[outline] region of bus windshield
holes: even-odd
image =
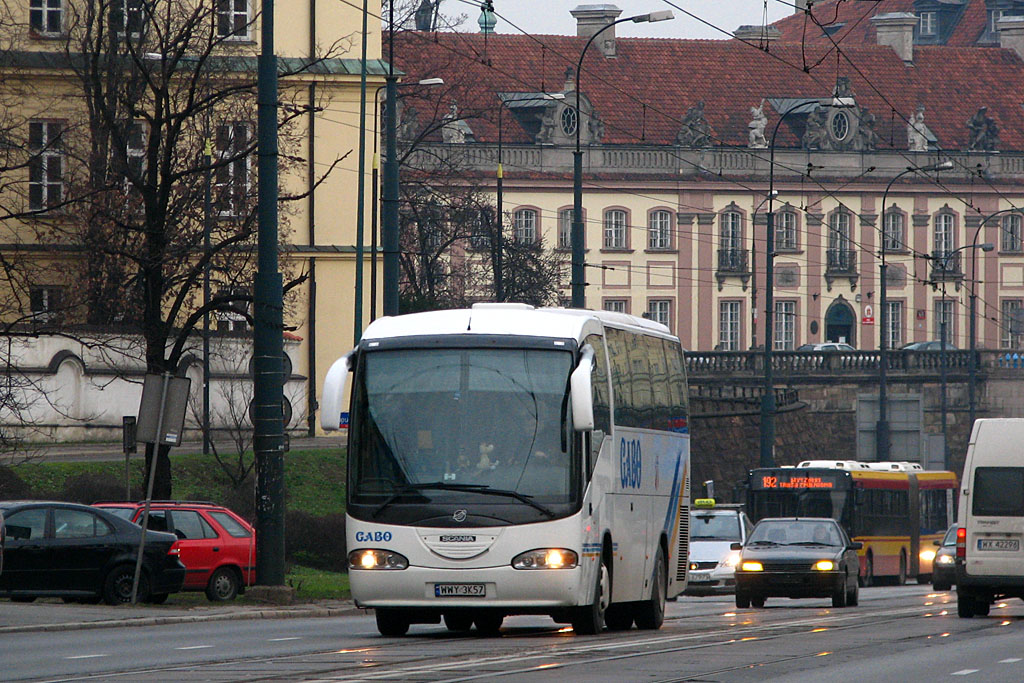
[[[848,521],[847,506],[850,494],[850,490],[798,490],[778,491],[756,490],[751,491],[751,517],[755,520],[771,517],[829,517],[844,523]]]
[[[370,507],[354,513],[390,521],[420,522],[440,514],[439,505],[450,518],[453,505],[486,517],[480,524],[519,523],[568,514],[578,496],[578,467],[572,456],[572,435],[566,393],[574,356],[567,350],[492,348],[418,348],[366,352],[358,374],[353,413],[353,447],[350,452],[350,502]]]

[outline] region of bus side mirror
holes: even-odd
[[[849,546],[848,545],[848,549],[853,550],[860,550],[864,547],[862,542],[851,542]]]
[[[732,542],[730,545],[730,550],[736,551],[741,550],[742,550],[742,543],[738,542]]]
[[[320,408],[321,427],[326,431],[335,431],[340,429],[341,415],[347,384],[348,375],[351,369],[351,359],[354,351],[338,359],[331,367],[325,377]]]
[[[585,345],[582,350],[579,364],[570,377],[570,391],[574,429],[578,432],[592,431],[595,427],[591,378],[594,361],[594,351],[590,345]]]

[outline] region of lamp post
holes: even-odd
[[[771,467],[775,466],[774,455],[775,428],[774,419],[776,407],[773,383],[773,330],[774,284],[774,198],[777,194],[774,187],[774,164],[775,142],[781,124],[788,115],[795,113],[807,113],[820,105],[818,100],[811,101],[801,100],[783,111],[774,127],[769,146],[769,180],[765,254],[766,258],[765,271],[766,275],[764,348],[763,352],[764,382],[760,416],[760,448],[759,467]]]
[[[943,438],[943,466],[947,471],[950,467],[950,461],[947,434],[947,366],[946,357],[947,335],[947,316],[944,309],[940,324],[940,409],[941,431]],[[945,254],[941,257],[942,269],[942,302],[946,301],[946,274],[949,269],[949,262],[955,254],[968,249],[972,249],[972,262],[975,253],[979,249],[988,252],[994,250],[994,245],[990,243],[977,244],[976,241],[981,225],[975,235],[975,240],[969,245],[962,246]],[[973,323],[973,310],[971,323]]]
[[[378,178],[380,162],[378,152],[378,125],[380,104],[379,99],[380,93],[386,86],[377,86],[374,95],[373,152],[371,183],[371,249],[370,318],[371,322],[376,319],[377,277],[378,218],[377,214],[378,192]],[[414,83],[404,84],[399,84],[395,87],[428,86],[443,85],[445,81],[441,78],[425,78]]]
[[[585,308],[584,240],[584,228],[582,212],[582,159],[581,140],[582,114],[580,106],[580,88],[582,63],[587,50],[596,37],[612,26],[629,21],[635,23],[656,22],[675,18],[670,10],[664,10],[618,19],[609,23],[592,34],[585,44],[579,58],[575,75],[575,87],[576,99],[575,103],[576,119],[573,186],[574,190],[573,220],[571,230],[571,307],[576,308]]]
[[[972,241],[972,262],[970,288],[969,329],[969,350],[970,356],[968,368],[968,383],[969,423],[972,429],[976,416],[976,384],[977,362],[976,337],[976,289],[978,284],[977,273],[977,259],[978,239],[987,222],[997,216],[1015,213],[1019,215],[1024,214],[1024,210],[1017,208],[1011,208],[994,212],[984,217],[975,232]],[[982,251],[990,252],[994,249],[994,244],[985,243],[979,246]]]
[[[953,163],[948,160],[934,164],[920,167],[910,165],[891,179],[883,192],[880,215],[881,221],[879,252],[880,262],[879,335],[879,394],[878,403],[879,417],[876,423],[876,461],[888,461],[890,457],[890,431],[888,418],[887,399],[888,332],[889,332],[887,297],[886,228],[886,204],[888,193],[895,182],[900,178],[910,173],[946,170],[953,168]]]
[[[385,121],[385,159],[383,171],[382,240],[383,254],[383,311],[385,315],[397,315],[399,311],[399,299],[398,292],[399,270],[398,254],[399,244],[398,212],[399,192],[398,180],[396,103],[397,97],[397,76],[394,71],[394,2],[389,4],[389,65],[385,86],[386,90]]]

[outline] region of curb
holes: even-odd
[[[275,619],[339,617],[371,614],[372,610],[353,607],[328,607],[293,609],[271,608],[201,615],[161,616],[59,623],[60,624],[32,624],[13,626],[0,626],[0,634],[22,632],[46,632],[100,628],[130,627],[190,623],[198,623],[249,619]]]

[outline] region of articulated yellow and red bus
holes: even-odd
[[[840,522],[853,540],[864,544],[859,552],[861,584],[867,586],[880,578],[902,585],[908,576],[916,577],[919,583],[930,581],[935,550],[932,541],[939,540],[955,518],[956,474],[948,471],[925,471],[916,463],[892,462],[823,461],[804,461],[795,467],[758,468],[750,471],[746,489],[748,515],[755,521],[768,517],[831,517]]]

